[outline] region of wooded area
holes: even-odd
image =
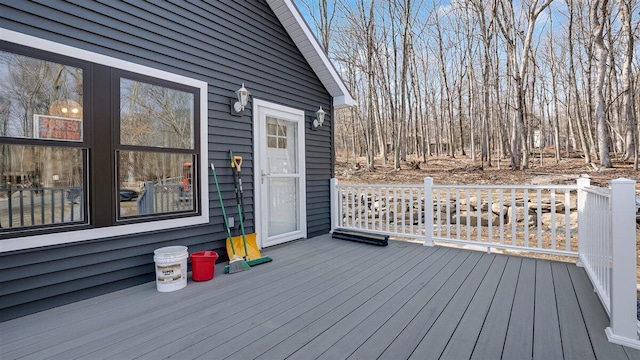
[[[638,83],[638,62],[634,40],[639,34],[637,0],[454,0],[449,2],[416,0],[299,0],[298,4],[359,105],[336,113],[335,143],[337,152],[353,158],[366,155],[368,170],[374,170],[374,159],[391,162],[397,170],[408,155],[427,163],[430,156],[466,157],[485,166],[509,165],[512,169],[525,169],[545,147],[551,149],[557,163],[562,158],[581,156],[586,163],[601,167],[612,167],[612,159],[633,162],[635,171],[638,166],[638,99],[634,96]]]

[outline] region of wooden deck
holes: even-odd
[[[417,244],[392,241],[386,248],[332,239],[325,236],[275,247],[264,251],[275,260],[240,273],[224,275],[220,264],[213,280],[200,283],[190,282],[184,290],[160,294],[151,283],[72,304],[0,324],[0,359],[100,359],[165,358],[188,359],[285,359],[532,359],[640,359],[640,352],[608,343],[604,332],[608,319],[594,292],[584,271],[575,265],[442,247],[427,248]]]

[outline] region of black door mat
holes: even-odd
[[[333,239],[334,238],[364,243],[381,246],[387,246],[389,235],[384,235],[376,234],[361,232],[350,230],[335,230],[332,235]]]

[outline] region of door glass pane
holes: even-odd
[[[272,117],[267,117],[267,166],[269,174],[294,174],[298,173],[297,164],[297,157],[298,152],[296,138],[297,140],[297,124],[291,121],[279,119]]]
[[[125,145],[130,145],[184,149],[194,149],[194,109],[195,105],[194,94],[147,83],[121,78],[120,83],[120,144]]]
[[[83,77],[82,69],[75,67],[29,57],[0,50],[0,137],[35,138],[63,141],[70,141],[81,142],[83,138],[83,111],[82,107]]]
[[[84,198],[85,200],[83,150],[78,148],[39,146],[9,145],[4,143],[0,148],[0,230],[54,224],[77,222],[85,222]]]
[[[118,194],[119,210],[119,218],[141,215],[191,211],[195,211],[194,194],[194,156],[190,154],[162,153],[135,151],[119,151],[118,156],[118,168],[119,190]]]
[[[298,178],[270,178],[268,182],[268,195],[269,207],[268,211],[269,215],[268,234],[269,237],[275,236],[299,230],[298,207]]]

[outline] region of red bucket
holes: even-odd
[[[192,280],[197,281],[206,281],[211,280],[214,276],[215,263],[219,256],[215,251],[203,251],[199,252],[191,253],[190,257],[192,264]]]

